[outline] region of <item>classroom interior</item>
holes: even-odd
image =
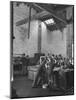
[[[10,81],[11,85],[10,86],[11,93],[11,98],[37,97],[56,96],[69,95],[73,95],[74,93],[74,5],[54,4],[47,3],[21,2],[12,1],[11,3],[10,1],[11,10],[10,8],[11,20],[11,57],[10,76]],[[53,71],[53,85],[46,86],[44,83],[41,83],[35,87],[33,87],[34,82],[35,82],[37,74],[39,76],[38,72],[41,65],[41,60],[45,58],[50,58],[50,60],[51,62],[53,58],[55,66],[52,71]],[[43,71],[43,69],[41,73],[40,71],[40,75]],[[46,80],[44,77],[43,80]],[[56,65],[55,63],[56,62],[57,62]],[[62,60],[62,64],[61,62]]]

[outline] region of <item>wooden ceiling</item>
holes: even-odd
[[[32,8],[34,8],[37,12],[37,14],[33,16],[31,16],[31,20],[36,19],[40,20],[44,22],[46,20],[50,18],[53,18],[56,24],[52,25],[47,25],[48,29],[51,31],[59,29],[62,30],[62,28],[64,28],[68,23],[66,19],[66,10],[65,9],[73,5],[66,5],[56,4],[52,4],[38,3],[27,3],[29,2],[25,3],[26,4]],[[28,23],[29,18],[25,18],[27,19],[24,19],[20,21],[19,21],[15,24],[18,26],[26,23],[27,21]]]
[[[61,11],[68,7],[72,6],[70,5],[66,5],[62,4],[64,5],[60,4],[50,4],[46,3],[48,4],[44,3],[34,3],[38,5],[39,5],[39,6],[50,10],[51,9],[55,11]]]

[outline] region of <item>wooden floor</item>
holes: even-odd
[[[17,76],[14,81],[12,85],[14,89],[16,89],[17,98],[19,98],[26,97],[24,98],[29,97],[41,97],[46,96],[44,97],[49,96],[60,96],[65,95],[64,92],[57,90],[44,89],[40,87],[38,88],[32,88],[32,83],[33,81],[28,79],[27,77],[23,76]]]

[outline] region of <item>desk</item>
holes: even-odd
[[[36,66],[28,66],[28,79],[35,80],[36,75],[39,68],[39,65],[34,65]]]
[[[53,69],[54,75],[54,84],[59,88],[64,88],[65,89],[70,88],[74,86],[74,69],[68,69],[70,68],[60,70],[62,69],[60,68],[55,68]]]
[[[65,72],[70,72],[75,70],[73,69],[71,69],[67,68],[62,70]],[[56,66],[53,70],[54,72],[58,71],[57,72],[61,70],[61,68],[59,67],[57,68]]]
[[[67,69],[69,68],[61,70],[61,68],[54,67],[56,68],[53,69],[54,75],[53,73],[54,77],[53,79],[54,81],[54,87],[55,85],[59,88],[63,88],[64,89],[69,88],[73,86],[74,75],[72,74],[74,74],[74,70],[72,69]],[[34,80],[37,74],[39,67],[39,65],[35,65],[37,66],[28,66],[28,79]]]

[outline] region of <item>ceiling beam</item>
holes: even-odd
[[[54,11],[53,10],[48,8],[49,7],[43,6],[45,7],[40,7],[42,6],[35,3],[32,4],[40,8],[41,9],[46,11],[54,17],[56,18],[65,24],[67,24],[67,22]]]
[[[36,14],[32,16],[31,15],[31,20],[38,19],[43,17],[47,15],[47,16],[50,15],[47,11],[43,11],[41,12]],[[16,26],[19,26],[24,24],[28,22],[29,20],[28,16],[27,18],[24,19],[17,22],[16,21]]]

